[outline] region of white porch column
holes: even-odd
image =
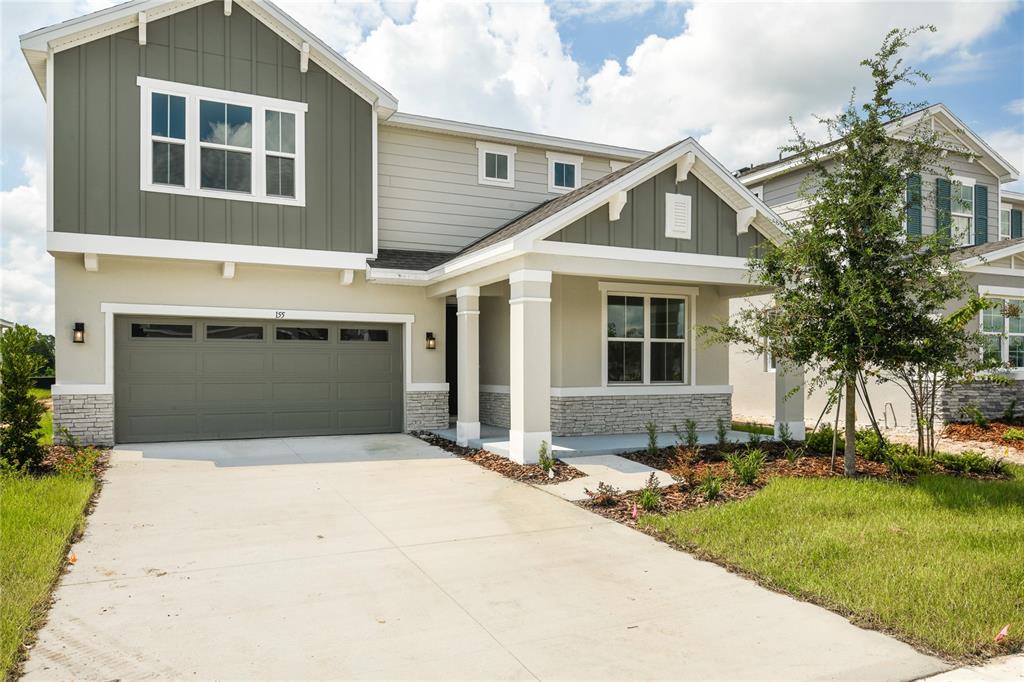
[[[788,426],[791,438],[798,440],[803,440],[805,436],[805,389],[803,383],[803,370],[799,367],[788,366],[782,362],[778,362],[775,373],[775,435],[777,439],[780,434],[780,427],[783,423]]]
[[[550,304],[551,272],[539,270],[520,270],[510,273],[510,438],[509,455],[512,460],[519,463],[537,463],[541,441],[551,444],[550,409],[551,375]]]
[[[457,372],[457,404],[456,440],[459,446],[466,446],[469,441],[480,437],[479,400],[479,286],[459,287],[456,292],[457,306],[458,363]]]

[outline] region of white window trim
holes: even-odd
[[[672,286],[599,282],[599,293],[601,297],[601,388],[696,386],[696,379],[694,330],[695,326],[695,299],[700,291],[695,287],[678,287]],[[644,338],[635,342],[642,344],[643,377],[641,382],[608,382],[608,344],[611,339],[607,336],[608,316],[608,296],[625,296],[642,297],[644,301]],[[680,341],[684,346],[683,382],[650,382],[650,346],[652,341],[650,334],[650,298],[677,298],[685,301],[685,338]]]
[[[962,242],[961,246],[969,246],[974,244],[975,218],[973,189],[976,184],[976,179],[960,176],[953,175],[950,179],[951,183],[951,207],[950,205],[951,218],[955,216],[968,218],[970,227],[964,241]],[[959,199],[952,197],[952,189],[958,183],[965,187],[969,187],[972,189],[971,208],[970,212],[966,212],[963,208]],[[950,227],[952,231],[952,224]]]
[[[1000,202],[998,212],[998,240],[1003,240],[1012,238],[1012,212],[1012,205]],[[1002,217],[1004,210],[1008,215],[1008,220],[1005,226],[1006,230],[1005,233],[1003,230],[1004,226],[1002,221]]]
[[[582,185],[582,170],[583,156],[572,155],[548,151],[546,154],[548,162],[548,192],[563,194],[578,188]],[[571,187],[563,187],[555,185],[555,163],[560,163],[574,166],[574,176],[575,184]]]
[[[476,145],[478,150],[478,184],[511,188],[515,186],[515,157],[517,148],[513,146],[477,141]],[[508,179],[488,178],[485,174],[486,168],[485,157],[486,153],[505,155],[508,159]]]
[[[994,336],[999,338],[1000,348],[1000,362],[1011,371],[1018,372],[1024,372],[1024,367],[1010,366],[1009,349],[1011,337],[1024,337],[1024,332],[1009,332],[1009,318],[1001,313],[1003,324],[1003,330],[999,332],[984,331],[984,317],[986,310],[981,310],[978,319],[979,325],[978,329],[982,336]],[[1024,298],[1002,297],[988,294],[987,299],[997,302],[1002,306],[1014,304],[1024,308]],[[978,351],[984,353],[984,345]]]
[[[247,94],[143,77],[137,77],[137,83],[140,88],[140,186],[141,191],[293,206],[305,206],[305,139],[304,116],[308,108],[306,103]],[[200,143],[198,133],[199,99],[210,99],[229,104],[247,106],[253,108],[252,125],[252,148],[243,150],[251,153],[251,193],[200,188],[199,183]],[[152,183],[151,95],[157,93],[186,97],[185,187]],[[265,148],[265,112],[269,110],[295,114],[295,198],[266,194],[265,169],[267,152]],[[276,156],[285,156],[272,152]]]

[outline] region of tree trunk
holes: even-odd
[[[846,378],[845,435],[844,468],[844,474],[849,477],[856,474],[856,402],[856,385],[854,376]]]

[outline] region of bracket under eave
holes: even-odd
[[[232,0],[224,0],[224,16],[230,16],[232,12]]]
[[[233,279],[235,276],[236,266],[235,262],[224,262],[222,266],[222,279]]]
[[[694,152],[690,151],[683,154],[676,162],[676,183],[681,183],[685,181],[696,160]]]
[[[83,264],[86,271],[91,272],[99,272],[99,261],[98,254],[94,253],[83,253]]]
[[[757,211],[754,205],[746,208],[738,210],[736,216],[736,229],[738,235],[747,233],[752,223],[756,216]]]
[[[627,191],[619,191],[614,194],[609,201],[608,205],[609,209],[609,221],[615,221],[619,220],[622,211],[628,200],[628,195]]]
[[[300,57],[300,71],[305,74],[308,70],[308,67],[310,50],[310,46],[307,42],[303,42],[301,46]]]
[[[147,18],[145,12],[138,12],[138,41],[140,46],[145,46],[147,43]]]

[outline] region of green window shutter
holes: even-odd
[[[945,178],[936,178],[936,232],[947,237],[950,235],[951,219],[951,181]]]
[[[922,232],[921,180],[920,174],[914,174],[907,177],[907,214],[906,218],[907,230],[908,235],[915,236],[920,236]]]
[[[1022,231],[1022,211],[1019,209],[1011,209],[1011,238],[1019,238],[1023,236]]]
[[[974,242],[976,245],[986,243],[988,238],[988,211],[987,186],[976,184],[974,191],[974,219],[975,235]]]

